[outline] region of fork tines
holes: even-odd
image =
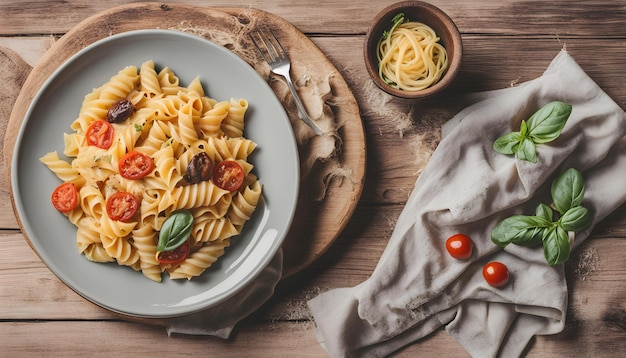
[[[265,26],[250,34],[251,39],[255,46],[261,54],[266,62],[271,63],[286,59],[286,53],[273,31],[269,28]]]

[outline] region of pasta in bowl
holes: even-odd
[[[15,209],[25,236],[42,261],[67,285],[86,298],[112,311],[139,317],[171,317],[201,310],[222,302],[249,284],[271,261],[279,249],[293,218],[299,189],[298,154],[291,126],[282,106],[266,82],[246,63],[223,47],[189,34],[164,30],[139,30],[112,36],[95,43],[76,54],[53,74],[33,100],[18,136],[11,169],[12,189]],[[159,262],[160,230],[168,219],[183,211],[194,217],[189,236],[189,257],[183,263]],[[132,114],[118,122],[107,122],[116,133],[107,150],[98,146],[106,143],[106,110],[92,105],[99,100],[104,90],[114,94],[108,101],[107,110],[119,99],[126,98],[133,106]],[[76,207],[61,213],[50,203],[51,193],[62,183],[71,183],[79,194]],[[241,184],[236,188],[222,187],[226,181],[213,176],[223,163],[235,162],[241,170]],[[137,201],[137,211],[128,217],[123,217],[134,204],[122,193],[130,193]],[[212,164],[210,179],[201,164]],[[149,163],[145,173],[136,170],[140,163]],[[125,175],[122,163],[135,165]],[[138,153],[147,156],[150,160],[127,156]],[[162,92],[151,89],[158,82]],[[118,105],[119,113],[125,112],[124,105]],[[89,129],[93,123],[101,123],[96,129]],[[202,152],[209,160],[197,156]]]
[[[420,1],[403,1],[388,6],[378,13],[366,35],[363,50],[366,69],[375,85],[385,92],[400,99],[417,100],[428,98],[442,92],[449,87],[460,70],[462,57],[462,41],[460,33],[454,22],[445,12],[431,4]]]

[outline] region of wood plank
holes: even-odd
[[[309,323],[291,322],[284,322],[268,324],[253,324],[237,330],[234,337],[227,341],[211,337],[176,336],[168,339],[162,328],[119,322],[41,322],[37,323],[7,322],[0,323],[0,336],[7,341],[3,345],[3,354],[8,356],[31,357],[46,355],[69,357],[96,357],[109,356],[115,352],[115,356],[173,356],[185,351],[185,355],[194,356],[218,356],[277,357],[322,357],[326,355],[316,340],[313,325]],[[423,344],[406,351],[402,355],[410,356],[418,352],[430,357],[440,351],[443,344],[448,347],[449,357],[466,357],[467,355],[454,341],[443,332],[439,332]],[[74,337],[69,345],[66,337]],[[110,337],[107,339],[100,339],[96,337]]]
[[[491,2],[444,0],[429,1],[448,13],[463,33],[468,34],[512,35],[529,34],[539,34],[555,38],[577,36],[587,37],[592,34],[596,37],[626,37],[626,30],[619,21],[626,13],[626,3],[622,1],[603,0],[591,2],[582,0],[560,0],[548,2],[541,0],[520,1],[510,0]],[[244,5],[274,13],[284,18],[306,33],[343,34],[364,34],[368,29],[375,15],[385,7],[398,1],[390,0],[366,0],[358,2],[340,2],[327,0],[312,2],[305,0],[279,0],[270,2],[259,0],[250,0]],[[83,20],[97,13],[127,3],[122,0],[113,0],[105,2],[94,2],[86,0],[76,0],[69,2],[28,1],[11,0],[4,1],[0,9],[0,19],[4,20],[0,34],[6,36],[20,34],[63,34]],[[232,7],[232,1],[214,0],[209,3],[196,0],[164,2],[164,8],[171,8],[181,4],[208,7]]]
[[[315,339],[314,326],[308,322],[283,322],[263,323],[245,322],[235,330],[233,337],[227,341],[211,337],[189,336],[176,335],[169,339],[162,328],[125,322],[81,321],[43,321],[39,322],[0,322],[0,334],[4,355],[24,357],[54,356],[73,357],[101,357],[115,355],[120,357],[153,356],[157,350],[159,356],[179,355],[183,352],[188,355],[206,355],[208,351],[211,356],[286,357],[323,357],[325,353]],[[582,324],[574,331],[568,332],[569,336],[560,335],[536,337],[530,346],[526,357],[560,357],[571,356],[578,357],[608,355],[626,350],[626,340],[622,339],[624,332],[608,329],[604,330],[598,339],[599,332],[592,332]],[[468,357],[464,349],[443,331],[439,330],[431,335],[397,352],[393,357],[438,356],[443,354],[447,357]],[[69,343],[66,337],[73,337]]]
[[[0,256],[7,259],[0,262],[0,275],[2,283],[0,287],[0,298],[4,303],[0,307],[0,319],[27,319],[35,317],[41,319],[66,319],[70,317],[77,319],[112,319],[117,318],[113,314],[87,301],[63,284],[43,263],[29,246],[21,233],[1,231],[0,236]]]

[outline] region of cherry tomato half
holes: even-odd
[[[244,170],[240,164],[233,160],[224,160],[217,165],[214,170],[212,178],[215,185],[222,189],[233,192],[239,189],[243,183],[244,177]]]
[[[154,168],[154,163],[151,157],[143,153],[136,151],[131,151],[124,155],[119,161],[118,168],[121,176],[127,179],[136,180],[140,179],[151,173]]]
[[[128,192],[116,192],[107,199],[106,206],[106,210],[108,215],[112,220],[125,222],[130,220],[134,216],[137,211],[139,206],[136,197],[132,194]]]
[[[176,265],[182,262],[189,256],[190,252],[190,244],[188,239],[185,242],[175,249],[171,251],[162,251],[164,252],[158,251],[156,254],[156,258],[159,263],[162,264]]]
[[[494,287],[502,287],[508,282],[509,278],[509,272],[507,266],[502,263],[493,261],[488,263],[484,266],[482,271],[484,279],[486,280],[488,284]]]
[[[86,135],[87,144],[91,146],[95,146],[103,149],[107,149],[111,146],[113,139],[114,130],[112,125],[108,122],[104,120],[97,120],[90,124],[91,125],[87,128]]]
[[[51,201],[53,205],[57,210],[61,212],[66,213],[70,212],[75,209],[78,203],[78,192],[74,184],[69,182],[67,182],[58,186],[53,192],[51,196]]]
[[[473,248],[473,243],[469,236],[462,234],[455,234],[448,238],[446,242],[446,248],[449,254],[453,257],[457,259],[467,259],[471,256]]]

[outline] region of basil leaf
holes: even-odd
[[[582,206],[577,206],[572,208],[571,208],[561,217],[560,221],[562,226],[564,230],[569,231],[577,232],[581,231],[585,229],[590,225],[591,221],[591,216],[588,209]]]
[[[548,221],[552,222],[553,220],[554,214],[553,209],[549,206],[545,204],[541,203],[536,209],[536,216],[540,217]]]
[[[581,205],[585,191],[585,186],[583,177],[575,168],[570,168],[556,178],[551,187],[552,200],[559,213],[563,214],[573,207]]]
[[[189,210],[181,210],[173,212],[164,222],[159,233],[159,240],[155,251],[164,252],[171,251],[177,248],[185,242],[190,235],[193,223],[193,216]]]
[[[514,215],[505,219],[496,225],[492,231],[491,236],[492,241],[498,246],[503,247],[511,243],[524,246],[535,246],[541,244],[542,236],[545,228],[550,226],[551,222],[541,217],[535,216]]]
[[[543,240],[544,255],[549,265],[553,266],[565,262],[569,257],[571,248],[570,247],[569,238],[567,233],[560,225],[556,225],[546,230]]]
[[[523,160],[535,163],[537,159],[536,144],[541,144],[551,142],[559,136],[567,121],[572,109],[572,105],[557,101],[549,103],[542,107],[536,112],[526,121],[522,120],[520,124],[520,131],[509,133],[500,137],[494,141],[493,149],[502,154],[515,154],[517,159]]]
[[[496,152],[507,155],[514,154],[518,150],[522,137],[520,132],[512,132],[498,138],[493,144],[493,148]]]
[[[572,106],[563,102],[555,101],[547,104],[534,113],[528,121],[528,134],[534,143],[547,143],[553,141],[559,136],[567,121],[572,111]]]
[[[522,138],[520,145],[516,153],[516,158],[533,163],[536,163],[537,158],[536,153],[536,147],[534,143],[531,139],[527,138]]]

